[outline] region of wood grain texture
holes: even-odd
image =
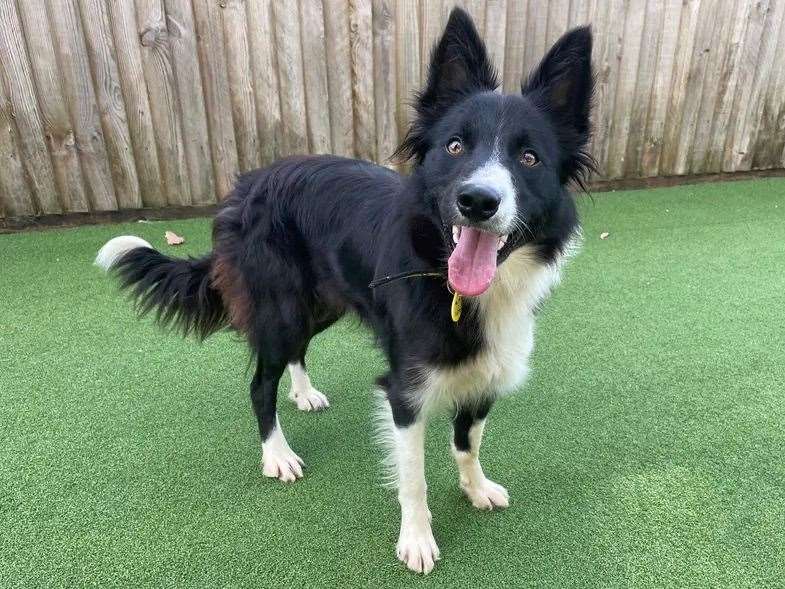
[[[487,0],[485,7],[485,23],[484,38],[489,55],[501,79],[505,66],[505,46],[507,27],[506,21],[507,15],[507,0]]]
[[[659,39],[657,60],[654,70],[654,76],[651,81],[652,89],[646,124],[645,138],[640,159],[640,169],[639,174],[644,177],[652,177],[658,174],[670,87],[676,55],[676,48],[678,40],[679,23],[681,16],[682,0],[666,0],[657,8],[661,15],[661,26]]]
[[[281,108],[279,98],[278,74],[273,27],[272,0],[259,0],[247,3],[247,8],[251,61],[255,94],[257,125],[259,137],[259,148],[261,164],[268,165],[279,155],[282,136]]]
[[[398,142],[398,131],[396,115],[397,95],[398,97],[396,72],[395,23],[391,0],[373,0],[372,15],[373,30],[374,72],[374,105],[376,125],[377,151],[378,162],[388,165]]]
[[[325,44],[324,13],[321,0],[300,0],[300,24],[304,83],[306,103],[306,113],[309,147],[311,153],[330,153],[332,149],[330,121],[331,110]]]
[[[126,107],[125,109],[139,183],[141,200],[145,207],[164,206],[166,202],[158,160],[158,153],[148,97],[148,91],[143,68],[134,7],[130,2],[113,2],[108,4],[111,25],[120,84]]]
[[[413,114],[412,105],[416,93],[420,87],[420,45],[417,0],[395,0],[396,37],[397,81],[397,122],[399,135],[403,137],[406,133]]]
[[[374,108],[374,71],[372,5],[371,0],[349,0],[350,38],[353,114],[354,143],[355,155],[360,158],[371,160],[377,160],[376,143],[376,124]]]
[[[752,167],[756,169],[765,169],[779,167],[785,147],[785,17],[780,22],[777,38],[777,46],[772,59],[772,70],[763,101],[763,109],[760,117]]]
[[[64,212],[81,212],[89,210],[88,198],[85,189],[71,118],[67,108],[61,78],[61,71],[57,62],[52,32],[50,28],[45,4],[41,2],[19,2],[18,6],[24,29],[24,34],[28,50],[45,140],[48,146],[52,162],[54,178]]]
[[[239,169],[238,155],[232,114],[230,93],[224,46],[224,37],[219,4],[208,0],[193,0],[193,12],[205,105],[210,136],[217,195],[220,200],[230,192]]]
[[[525,54],[526,19],[527,18],[526,3],[521,1],[513,0],[507,3],[504,68],[503,73],[503,88],[506,93],[520,92],[521,82],[527,73],[524,66]]]
[[[331,135],[332,153],[349,157],[354,154],[354,116],[353,109],[351,36],[349,0],[324,0],[324,16],[325,38],[329,40],[329,49],[325,48],[329,94],[329,120]]]
[[[704,1],[714,13],[713,18],[705,20],[704,25],[703,51],[705,60],[704,81],[698,97],[698,108],[694,133],[690,139],[691,146],[689,150],[687,168],[690,172],[708,170],[707,162],[709,155],[712,134],[718,131],[713,124],[717,111],[717,104],[720,98],[723,61],[730,46],[735,14],[731,11],[722,11],[716,0]],[[721,171],[718,168],[712,171]]]
[[[641,172],[641,162],[646,139],[646,125],[653,89],[652,82],[655,77],[658,55],[658,42],[662,32],[662,21],[664,14],[664,8],[663,4],[645,1],[644,6],[643,27],[636,70],[634,91],[630,99],[628,135],[624,164],[621,175],[626,177],[630,175],[639,176]]]
[[[667,175],[673,175],[678,174],[678,157],[684,106],[690,69],[700,4],[699,0],[687,0],[682,7],[676,53],[677,57],[672,77],[664,131],[662,152],[659,169]]]
[[[226,60],[231,99],[234,130],[240,170],[245,171],[257,168],[260,164],[259,137],[256,122],[256,107],[253,83],[253,76],[250,61],[249,35],[245,0],[224,0],[220,3],[226,54]]]
[[[225,145],[221,135],[211,136],[208,130],[208,121],[198,53],[196,29],[191,3],[187,0],[166,0],[165,6],[168,37],[180,106],[184,148],[192,201],[196,205],[210,204],[223,197],[225,193],[219,191],[215,178],[224,173],[221,145]]]
[[[283,131],[281,139],[281,154],[286,155],[304,153],[308,152],[308,136],[302,50],[300,39],[300,24],[298,4],[273,1],[273,16],[277,57],[282,127]]]
[[[192,202],[186,162],[179,101],[174,76],[167,24],[162,0],[136,0],[137,22],[139,30],[143,68],[149,96],[152,119],[156,134],[157,150],[166,203],[173,205],[187,204]]]
[[[35,202],[33,208],[43,213],[56,213],[63,212],[54,180],[54,172],[43,134],[43,126],[37,104],[32,72],[25,45],[22,27],[15,1],[0,2],[0,74],[9,99],[18,133],[19,145],[21,149],[21,162],[26,172]]]
[[[91,64],[97,99],[116,196],[119,208],[138,208],[142,206],[142,201],[131,139],[115,53],[114,43],[107,10],[107,4],[100,0],[79,0],[87,49]]]
[[[7,217],[19,217],[37,214],[33,195],[26,180],[17,141],[16,127],[13,120],[13,113],[11,104],[1,83],[0,86],[0,206]]]
[[[733,171],[746,171],[752,168],[754,149],[765,104],[765,95],[772,73],[779,32],[785,13],[785,2],[773,0],[762,15],[763,22],[760,28],[748,28],[747,33],[751,42],[759,45],[749,93],[745,102],[740,104],[739,119],[735,131],[732,151],[730,155]],[[760,35],[760,43],[754,43],[754,36]]]
[[[785,0],[765,0],[292,0],[0,0],[0,85],[4,98],[0,214],[30,215],[213,203],[230,191],[237,173],[291,154],[329,152],[392,164],[389,158],[408,129],[412,101],[425,82],[431,47],[438,41],[453,5],[470,12],[502,77],[504,91],[514,93],[556,39],[568,29],[589,22],[593,27],[596,85],[590,150],[599,162],[599,179],[622,181],[638,178],[732,173],[785,167]]]
[[[100,118],[78,7],[75,0],[47,0],[49,23],[53,33],[59,68],[62,73],[64,95],[74,127],[75,142],[85,180],[91,210],[117,210],[117,203]]]

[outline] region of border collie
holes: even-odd
[[[414,571],[429,573],[440,556],[432,531],[424,470],[424,439],[427,416],[440,407],[450,410],[454,426],[452,446],[461,488],[476,509],[505,508],[509,501],[506,489],[485,476],[478,457],[486,419],[494,399],[521,386],[533,344],[534,311],[558,279],[559,269],[580,231],[570,184],[583,185],[593,161],[586,151],[593,84],[590,28],[576,28],[559,39],[516,94],[502,95],[493,65],[468,13],[455,8],[432,55],[426,87],[417,95],[415,120],[396,154],[399,160],[413,162],[408,177],[368,162],[329,156],[294,156],[241,176],[215,216],[212,253],[196,259],[175,259],[158,252],[142,239],[126,235],[110,240],[100,251],[95,263],[118,274],[123,287],[130,290],[141,313],[154,311],[160,324],[203,338],[227,326],[247,337],[257,365],[249,390],[261,437],[263,475],[287,482],[303,477],[302,460],[288,445],[276,409],[279,380],[287,366],[292,378],[289,396],[302,411],[328,408],[328,399],[311,385],[304,363],[310,339],[351,310],[372,328],[390,368],[378,381],[383,394],[386,432],[402,515],[396,556]]]

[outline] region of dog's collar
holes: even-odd
[[[409,271],[391,275],[387,275],[373,280],[369,283],[369,288],[373,289],[382,286],[389,284],[391,282],[401,279],[417,277],[437,277],[444,278],[444,272],[416,270],[418,271]],[[451,306],[451,317],[453,322],[457,323],[461,317],[462,309],[462,296],[458,293],[451,290],[448,283],[448,289],[453,295]]]

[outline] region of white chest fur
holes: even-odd
[[[480,353],[464,363],[450,368],[428,368],[423,371],[423,387],[419,392],[419,402],[424,410],[456,403],[469,403],[473,400],[511,392],[522,384],[528,372],[528,359],[533,347],[534,311],[537,305],[558,281],[561,262],[543,266],[529,247],[522,247],[511,254],[500,267],[490,289],[479,298],[478,302],[485,345]]]

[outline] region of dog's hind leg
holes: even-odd
[[[288,364],[288,368],[291,379],[291,387],[289,393],[289,399],[295,403],[298,409],[305,411],[316,411],[328,408],[329,404],[327,397],[313,386],[306,370],[304,357],[297,362]]]
[[[292,482],[303,476],[302,468],[303,462],[290,448],[283,433],[276,410],[277,392],[279,381],[284,369],[285,362],[281,363],[265,361],[260,354],[257,360],[257,369],[250,388],[252,404],[257,418],[262,444],[262,469],[265,476],[276,478],[285,482]]]
[[[461,488],[476,508],[490,510],[495,507],[502,508],[509,507],[509,498],[507,490],[500,485],[486,478],[479,461],[479,451],[484,430],[486,416],[490,408],[490,402],[482,402],[478,405],[470,407],[459,407],[453,419],[453,431],[452,452],[458,467],[460,484]]]

